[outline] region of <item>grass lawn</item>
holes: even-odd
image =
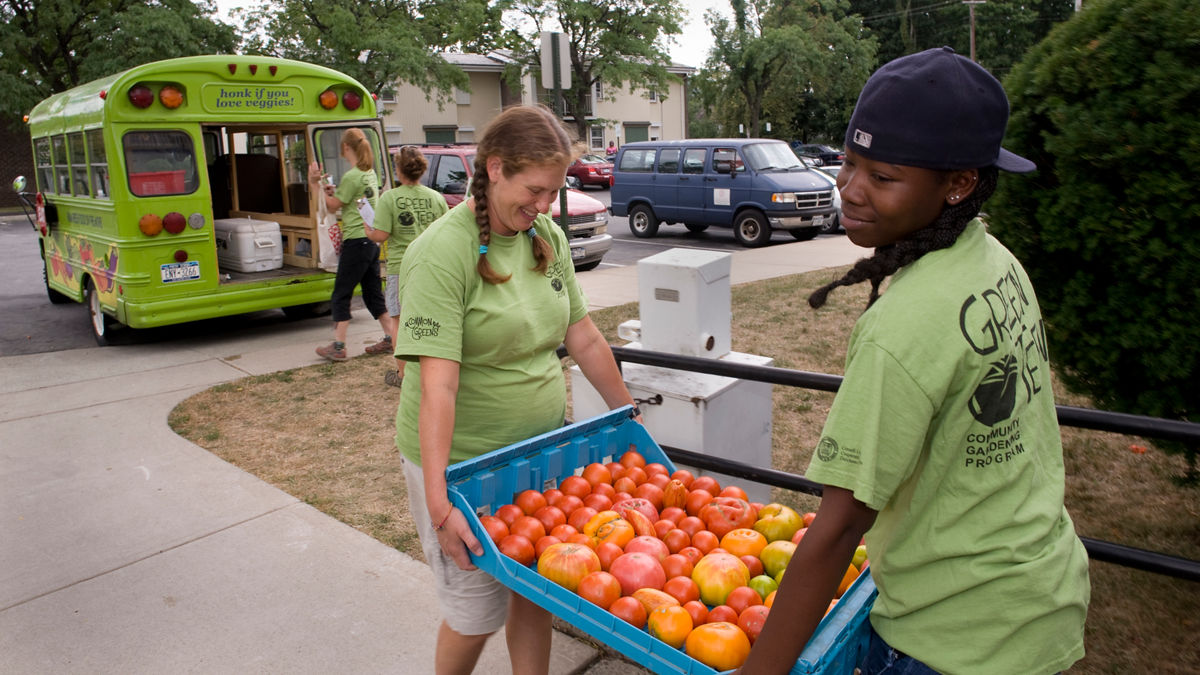
[[[408,510],[404,483],[394,442],[393,422],[399,390],[383,385],[383,375],[391,359],[365,356],[342,363],[323,364],[225,383],[187,399],[173,411],[169,423],[179,434],[307,503],[415,558],[423,558]],[[1200,559],[1200,489],[1178,484],[1186,468],[1182,457],[1168,457],[1146,439],[1064,428],[1067,506],[1081,535],[1193,559]],[[1087,656],[1071,673],[1200,673],[1200,585],[1095,561],[1091,564],[1092,600],[1087,627]],[[841,375],[849,333],[867,298],[865,286],[837,290],[820,312],[807,308],[806,295],[842,270],[826,270],[737,286],[733,290],[733,350],[773,357],[777,367]],[[774,468],[802,475],[817,440],[833,394],[779,386],[774,387],[773,458]],[[616,325],[638,315],[635,303],[594,312],[592,317],[611,343],[618,344]],[[816,509],[816,498],[775,489],[774,499],[804,511]],[[1088,400],[1055,389],[1058,402],[1088,408]],[[1131,451],[1132,445],[1149,447],[1143,455]]]

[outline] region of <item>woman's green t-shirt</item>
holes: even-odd
[[[374,170],[363,171],[355,167],[345,173],[335,190],[334,196],[344,204],[341,209],[342,231],[343,240],[365,237],[364,223],[357,207],[358,198],[366,197],[369,203],[374,207],[379,193],[378,178]]]

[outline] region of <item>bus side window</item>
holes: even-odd
[[[43,137],[35,140],[34,147],[38,186],[43,193],[53,193],[55,189],[53,166],[49,137]]]
[[[65,134],[52,137],[52,144],[54,165],[55,187],[53,191],[63,195],[68,195],[72,194],[71,185],[71,180],[68,159],[66,138]]]
[[[73,179],[73,194],[77,196],[90,196],[88,175],[89,171],[83,133],[79,132],[68,134],[70,165],[70,169]]]
[[[90,164],[91,179],[94,196],[98,198],[110,198],[109,181],[109,174],[103,137],[100,129],[94,129],[86,132],[87,151]]]

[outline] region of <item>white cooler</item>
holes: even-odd
[[[278,269],[283,266],[283,250],[279,224],[275,222],[257,220],[249,218],[230,218],[214,220],[218,261],[220,267],[242,272],[257,272]]]

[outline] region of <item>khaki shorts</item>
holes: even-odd
[[[399,274],[389,274],[386,276],[385,299],[385,303],[388,314],[393,317],[399,317],[401,313],[400,297],[398,292],[399,280]]]
[[[442,551],[432,524],[426,505],[422,469],[401,455],[412,517],[415,522],[425,557],[432,570],[437,594],[443,618],[451,629],[462,635],[478,635],[491,634],[503,627],[507,616],[510,590],[492,576],[479,569],[464,571]]]

